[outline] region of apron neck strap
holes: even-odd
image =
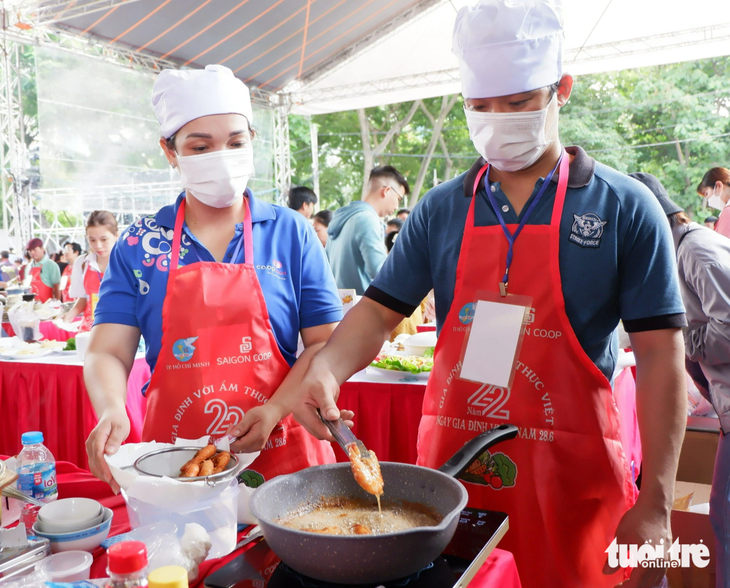
[[[243,235],[236,248],[232,260],[233,264],[237,258],[243,242],[244,254],[244,264],[253,264],[252,220],[251,217],[249,199],[244,195],[243,200],[245,208],[243,226]],[[181,241],[183,223],[185,219],[186,200],[184,197],[179,207],[176,217],[172,245],[170,271],[175,272],[179,265],[179,256]]]
[[[552,225],[559,224],[561,217],[567,190],[569,175],[570,158],[567,152],[563,148],[562,153],[562,157],[559,163],[559,173],[556,197],[552,213],[551,222]],[[468,226],[474,226],[474,215],[476,196],[483,177],[490,167],[490,163],[485,163],[478,172],[473,185],[472,198],[467,217],[467,221]]]

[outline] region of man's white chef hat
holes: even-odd
[[[236,78],[230,69],[221,65],[207,65],[204,70],[163,70],[156,78],[152,94],[152,103],[159,121],[161,134],[165,139],[169,138],[187,123],[203,116],[234,113],[244,115],[251,126],[253,122],[252,109],[249,91],[242,81]]]
[[[560,80],[562,73],[563,34],[561,0],[480,0],[475,6],[462,8],[457,15],[453,35],[452,50],[460,60],[462,93],[465,98],[487,98],[509,95],[533,90],[550,85]]]

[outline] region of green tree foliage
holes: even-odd
[[[701,219],[710,214],[696,193],[696,186],[709,167],[730,165],[730,56],[712,59],[579,77],[576,81],[571,99],[561,112],[561,141],[567,145],[579,144],[599,161],[624,172],[643,171],[657,175],[674,199],[696,218]],[[336,208],[358,198],[363,174],[363,146],[357,114],[353,111],[316,116],[311,119],[318,127],[320,182],[323,207]],[[449,114],[444,126],[442,146],[437,150],[420,197],[433,185],[434,169],[437,181],[443,181],[467,170],[476,158],[463,115],[463,102],[459,99]],[[375,163],[396,165],[413,184],[432,131],[428,118],[419,110],[408,125],[393,140],[384,153]],[[302,117],[293,116],[290,121],[294,183],[311,185],[312,177],[309,122]],[[392,122],[403,117],[412,104],[405,103],[368,109],[367,115],[373,129],[382,136]],[[437,112],[441,98],[423,100],[431,112]]]

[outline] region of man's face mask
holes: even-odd
[[[464,110],[471,139],[476,149],[485,160],[499,170],[509,172],[515,172],[529,167],[537,161],[554,140],[548,139],[556,124],[558,113],[556,94],[554,93],[545,109],[536,111],[513,113],[489,113]]]

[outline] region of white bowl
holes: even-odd
[[[87,551],[67,551],[62,553],[57,553],[42,560],[36,565],[36,571],[45,574],[51,582],[61,582],[66,583],[83,581],[90,579],[90,568],[93,562],[93,557]]]
[[[57,534],[70,533],[90,528],[103,523],[104,513],[103,509],[94,519],[81,521],[75,520],[73,521],[53,523],[45,521],[38,517],[37,522],[39,530],[46,533],[52,533]]]
[[[406,355],[410,355],[423,356],[428,349],[436,346],[437,338],[435,331],[418,333],[411,336],[403,342]]]
[[[50,533],[68,533],[90,528],[101,523],[104,514],[102,505],[98,501],[87,498],[69,498],[55,501],[44,505],[38,513],[38,521],[42,523],[41,530]]]
[[[41,530],[37,522],[32,526],[33,534],[45,538],[49,540],[52,553],[80,550],[81,551],[92,551],[101,544],[108,535],[111,525],[113,514],[111,509],[105,507],[103,521],[101,524],[82,530],[69,533],[48,533]]]

